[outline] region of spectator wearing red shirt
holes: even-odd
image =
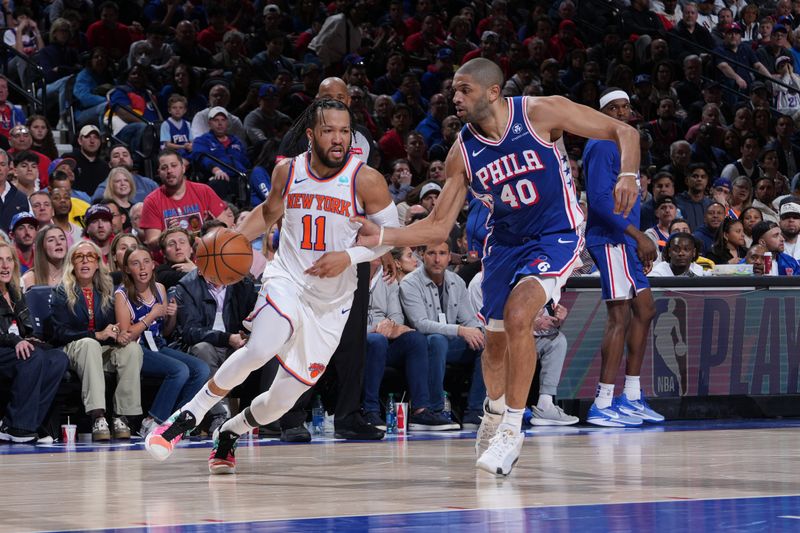
[[[503,71],[505,79],[509,77],[509,71],[508,58],[498,54],[499,48],[499,34],[493,31],[485,31],[482,35],[479,48],[465,54],[462,60],[462,64],[477,57],[482,57],[496,63]]]
[[[182,227],[192,233],[198,234],[204,222],[218,217],[226,210],[226,205],[208,185],[190,182],[186,179],[184,161],[174,150],[165,150],[159,156],[159,176],[163,185],[145,197],[140,223],[140,228],[144,235],[144,242],[154,251],[159,249],[159,237],[164,230],[170,227]]]
[[[225,9],[217,5],[213,5],[208,8],[207,15],[209,25],[197,34],[197,41],[201,46],[215,54],[222,51],[222,43],[224,35],[227,31],[236,29],[226,23],[225,16]]]
[[[114,2],[107,1],[103,3],[100,8],[100,20],[93,23],[88,27],[87,33],[87,37],[90,48],[102,47],[109,51],[110,56],[116,60],[127,56],[133,40],[128,27],[118,22],[119,16],[119,6]]]
[[[0,75],[0,136],[4,141],[8,138],[10,130],[16,125],[21,124],[25,125],[26,117],[23,109],[19,106],[7,101],[9,93],[7,80]]]
[[[11,155],[24,151],[29,151],[38,157],[38,168],[39,188],[46,188],[48,185],[48,170],[51,160],[46,156],[36,151],[31,149],[33,141],[29,128],[22,123],[13,127],[9,133],[9,141],[11,148],[7,151]]]
[[[391,122],[393,127],[385,133],[379,141],[379,146],[383,155],[383,161],[390,162],[399,159],[405,159],[407,155],[405,147],[405,138],[411,127],[412,121],[412,116],[410,108],[404,104],[397,104],[393,109]]]
[[[516,30],[507,15],[507,4],[505,0],[494,0],[491,4],[491,14],[479,21],[476,30],[476,35],[482,36],[484,31],[486,31],[502,29],[502,33],[508,36],[512,36],[516,34]]]
[[[556,58],[562,65],[568,53],[575,49],[585,50],[585,44],[576,37],[576,26],[573,20],[562,20],[559,26],[559,30],[557,34],[551,38],[549,43],[552,56]]]
[[[404,21],[407,33],[405,35],[411,35],[422,30],[423,22],[426,17],[427,16],[432,13],[432,6],[430,0],[417,0],[413,16],[406,18]],[[444,34],[439,36],[443,38]]]
[[[434,62],[436,51],[443,45],[443,40],[437,36],[437,29],[439,25],[438,19],[435,15],[429,14],[423,20],[421,31],[412,34],[405,40],[404,45],[406,52],[415,56],[424,58],[430,63]]]

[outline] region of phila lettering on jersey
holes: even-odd
[[[351,298],[356,287],[356,268],[353,264],[340,276],[332,278],[320,278],[303,273],[327,252],[345,250],[355,245],[359,226],[349,220],[350,215],[365,214],[356,197],[356,176],[363,163],[351,153],[339,172],[327,178],[319,178],[310,167],[310,154],[305,152],[292,159],[286,185],[283,192],[285,210],[280,235],[279,247],[274,260],[265,271],[266,280],[273,275],[288,277],[302,288],[304,297],[319,307],[333,307]]]
[[[459,134],[463,156],[473,192],[491,211],[488,226],[494,238],[512,241],[549,234],[574,231],[584,218],[577,201],[576,191],[563,141],[546,142],[537,136],[525,112],[527,97],[506,97],[509,107],[509,120],[503,136],[497,141],[486,138],[471,124],[465,125]]]

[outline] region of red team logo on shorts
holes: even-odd
[[[318,363],[311,363],[308,368],[310,377],[314,379],[320,376],[325,370],[325,365]]]

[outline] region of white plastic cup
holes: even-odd
[[[61,426],[62,434],[62,442],[68,445],[73,445],[76,443],[77,431],[77,426],[73,424],[64,424]]]

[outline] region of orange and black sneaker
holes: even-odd
[[[235,452],[239,437],[234,432],[226,431],[221,431],[219,427],[214,433],[214,438],[213,447],[208,462],[210,474],[234,474],[236,465]]]
[[[145,449],[156,459],[160,461],[164,461],[170,456],[178,442],[182,439],[185,433],[194,429],[197,423],[194,416],[188,411],[180,411],[175,413],[162,424],[153,430],[145,439]]]

